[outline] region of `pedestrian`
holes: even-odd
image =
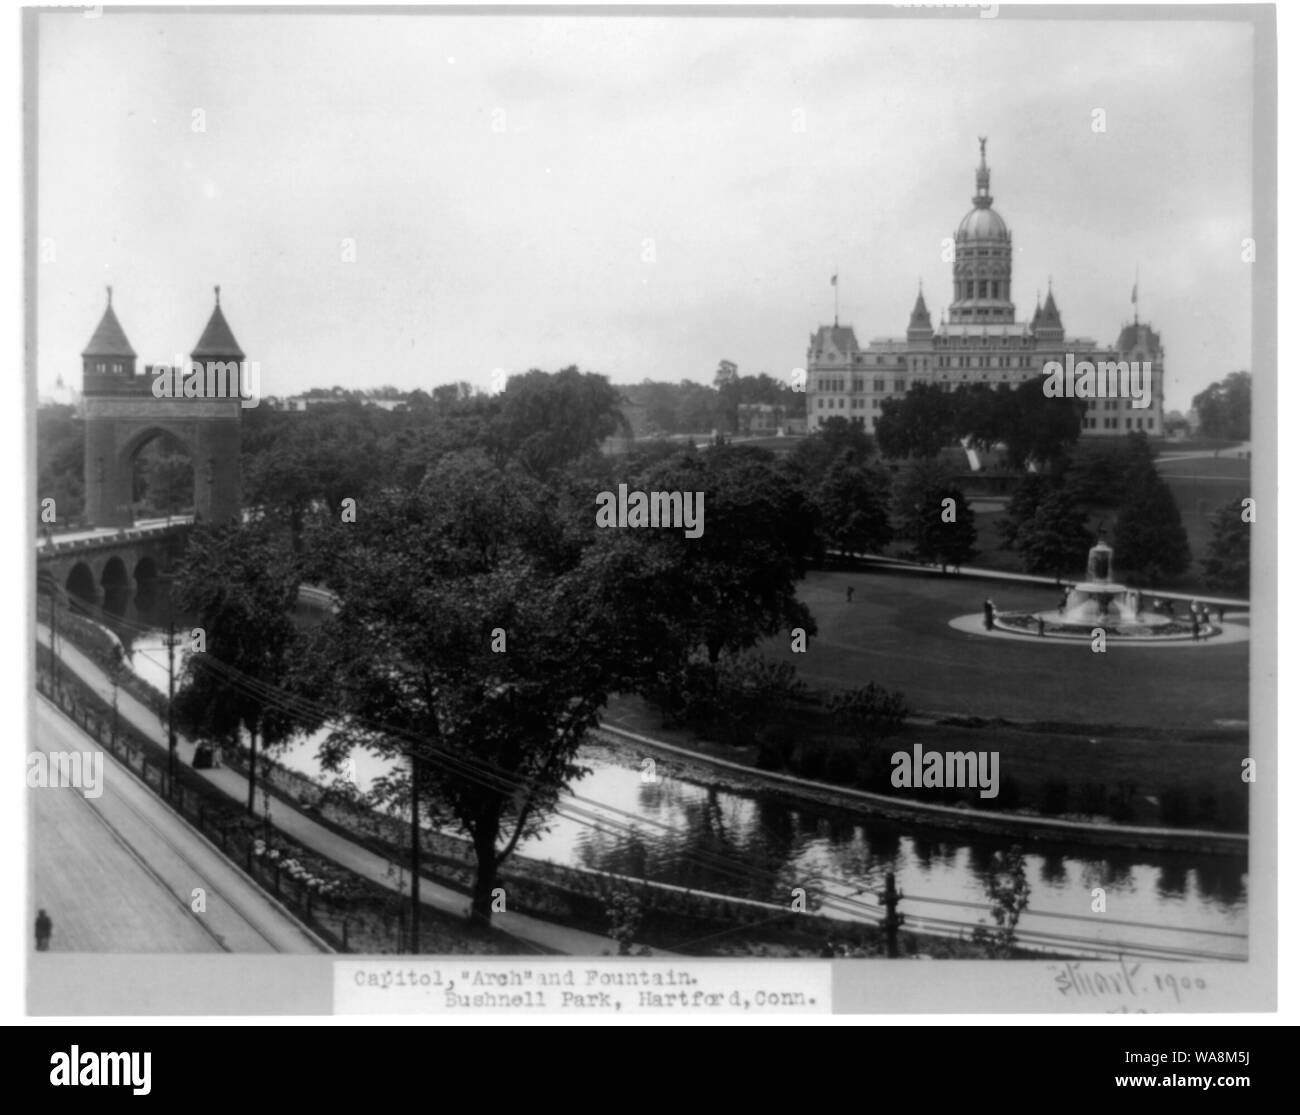
[[[852,603],[854,592],[854,588],[851,584],[846,587],[846,603]]]
[[[993,622],[995,611],[994,605],[991,599],[986,599],[983,606],[984,616],[984,625],[986,630],[992,630],[994,625]]]
[[[1194,612],[1191,617],[1193,641],[1199,641],[1200,637],[1200,623],[1199,616]]]
[[[1067,586],[1062,592],[1058,606],[1058,615],[1063,615],[1069,599],[1069,589]]]
[[[49,943],[52,932],[52,921],[44,909],[39,909],[35,924],[36,947],[38,951],[48,951]]]
[[[1043,637],[1045,633],[1045,624],[1042,616],[1037,616],[1037,633],[1039,637]]]
[[[1224,623],[1224,617],[1225,609],[1223,605],[1219,605],[1217,608],[1217,619],[1220,626]]]

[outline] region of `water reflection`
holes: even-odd
[[[879,891],[889,870],[907,895],[975,904],[942,915],[974,922],[988,906],[984,883],[996,853],[1015,841],[929,831],[805,803],[796,808],[769,794],[736,791],[664,776],[662,763],[654,782],[644,780],[640,769],[621,765],[619,753],[592,746],[580,758],[591,771],[572,788],[600,824],[557,815],[547,830],[520,845],[520,854],[679,885],[772,901],[788,901],[793,886],[825,886],[844,894]],[[1189,948],[1204,947],[1245,955],[1245,941],[1196,937],[1173,928],[1245,933],[1248,884],[1244,860],[1175,853],[1088,849],[1079,854],[1031,846],[1025,857],[1032,896],[1022,926],[1091,938],[1119,932],[1107,922],[1134,921],[1157,927],[1147,932],[1126,928],[1124,934]],[[137,639],[133,662],[137,671],[165,689],[166,653],[160,637]],[[292,767],[319,778],[318,737],[298,742],[278,757]],[[1043,912],[1089,917],[1092,888],[1107,889],[1107,912],[1088,923],[1034,917]],[[383,762],[361,752],[355,756],[361,788],[384,771]],[[917,912],[935,915],[943,908],[916,906]]]

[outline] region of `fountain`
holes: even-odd
[[[1068,589],[1064,610],[1059,610],[1059,617],[1064,623],[1083,624],[1118,631],[1140,622],[1141,593],[1113,581],[1113,549],[1100,539],[1088,552],[1086,580]]]
[[[1210,622],[1207,614],[1196,620],[1174,616],[1172,604],[1161,605],[1157,598],[1114,580],[1114,550],[1103,540],[1099,540],[1088,552],[1085,580],[1067,587],[1057,608],[1032,613],[1018,612],[996,612],[992,618],[992,627],[1010,632],[1049,638],[1092,639],[1101,628],[1109,639],[1174,640],[1207,639],[1221,633],[1221,629]]]

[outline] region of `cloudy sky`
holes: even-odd
[[[936,321],[951,287],[940,246],[970,207],[980,135],[987,135],[992,194],[1014,237],[1013,297],[1026,317],[1050,278],[1069,333],[1111,342],[1128,315],[1135,268],[1140,266],[1140,311],[1164,336],[1169,407],[1182,408],[1210,381],[1250,364],[1251,267],[1242,263],[1240,241],[1251,234],[1251,31],[1247,23],[1018,21],[1004,9],[998,18],[830,20],[808,18],[462,17],[415,15],[44,14],[39,53],[39,390],[79,383],[79,355],[99,319],[109,282],[118,314],[141,360],[160,363],[194,347],[220,282],[227,319],[271,395],[320,385],[430,387],[464,378],[487,388],[493,372],[578,365],[622,383],[649,378],[708,382],[720,359],[782,376],[804,363],[809,332],[833,315],[831,273],[840,274],[841,316],[864,339],[903,333],[920,279]]]

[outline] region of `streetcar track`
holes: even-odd
[[[117,827],[83,795],[77,795],[100,824],[106,828],[114,839],[146,872],[214,941],[224,951],[231,954],[234,950],[226,944],[224,938],[200,918],[195,918],[189,904],[144,858]],[[168,850],[200,879],[206,875],[169,835],[168,835],[141,810],[120,794],[116,799],[161,840]],[[229,910],[269,946],[272,952],[281,952],[275,941],[255,924],[243,907],[218,890],[209,886],[208,891],[221,899]],[[139,782],[134,772],[122,764],[109,751],[102,751],[107,760],[111,760],[122,772]],[[58,708],[41,694],[42,702],[52,711],[62,714]],[[75,722],[65,716],[65,720],[80,732]]]

